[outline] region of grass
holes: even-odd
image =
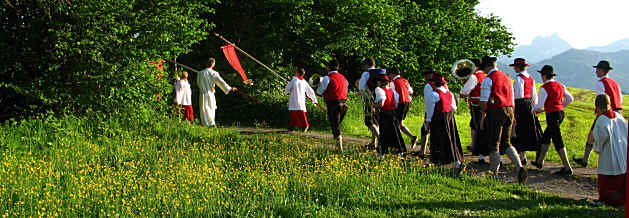
[[[306,216],[329,217],[343,216],[362,217],[439,217],[462,216],[511,217],[619,217],[622,213],[607,207],[594,208],[582,201],[570,200],[539,192],[517,185],[504,184],[494,179],[460,175],[446,168],[423,168],[420,162],[401,161],[394,157],[380,158],[372,153],[340,153],[320,146],[330,142],[317,139],[271,134],[241,134],[229,129],[208,128],[167,120],[139,123],[128,123],[113,119],[62,117],[50,117],[3,124],[0,127],[0,215],[4,217],[12,216],[142,216]]]
[[[582,158],[588,131],[595,118],[594,107],[595,91],[573,88],[568,88],[576,100],[565,109],[566,116],[562,125],[562,134],[570,159],[575,156]],[[271,94],[267,93],[264,99],[271,99],[257,105],[260,109],[250,110],[235,114],[230,105],[251,104],[241,99],[226,99],[229,103],[224,104],[227,109],[217,111],[218,119],[225,123],[239,123],[247,125],[254,123],[260,123],[266,127],[273,127],[288,128],[287,97],[280,94]],[[364,124],[364,116],[362,110],[362,100],[352,92],[348,101],[349,108],[342,125],[342,131],[344,135],[370,137],[371,134]],[[422,96],[417,96],[412,102],[410,110],[404,123],[415,135],[419,135],[424,119],[424,108]],[[455,115],[462,144],[464,148],[471,143],[469,121],[471,117],[467,106],[460,105]],[[331,134],[329,125],[325,113],[308,102],[308,115],[312,130],[323,133]],[[561,163],[560,159],[552,145],[545,160]],[[596,167],[598,154],[592,152],[589,162],[589,167]],[[545,114],[541,113],[539,117],[543,130],[546,126]],[[535,152],[527,152],[528,159],[532,161],[535,157]],[[623,108],[629,108],[629,101],[623,101]],[[242,114],[247,114],[248,118],[237,117]],[[404,136],[405,140],[410,143],[409,137]],[[624,99],[629,99],[629,95],[624,95]],[[252,111],[258,111],[259,115]],[[625,117],[629,114],[624,113]]]

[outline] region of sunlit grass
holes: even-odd
[[[423,168],[420,162],[404,161],[392,156],[382,158],[373,153],[339,152],[320,146],[332,143],[326,140],[274,134],[243,134],[227,129],[211,129],[170,120],[124,124],[116,119],[94,120],[72,117],[29,120],[0,126],[0,211],[2,216],[192,216],[359,216],[363,217],[384,216],[430,216],[434,217],[457,216],[487,216],[498,217],[521,216],[574,216],[609,217],[620,216],[619,212],[609,208],[593,208],[584,202],[565,199],[537,192],[521,186],[503,184],[497,180],[456,174],[451,170],[443,168]]]

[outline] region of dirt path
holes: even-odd
[[[561,176],[553,175],[552,172],[558,171],[562,166],[556,163],[546,161],[544,169],[538,169],[530,165],[528,166],[529,172],[529,178],[527,184],[531,188],[545,192],[553,193],[563,197],[579,200],[584,199],[597,199],[596,169],[592,168],[583,168],[573,166],[574,175],[570,176]],[[251,128],[249,127],[230,127],[242,134],[285,134],[299,136],[305,136],[320,141],[314,146],[324,146],[335,150],[331,135],[312,132],[291,132],[281,129]],[[485,175],[488,170],[489,166],[485,164],[477,164],[476,162],[478,157],[467,153],[464,158],[466,163],[468,163],[467,173],[471,175],[481,176]],[[517,183],[517,175],[511,162],[505,155],[502,160],[504,166],[498,176],[505,183]],[[344,142],[348,151],[364,151],[364,145],[368,143],[368,138],[344,136]],[[312,146],[312,144],[295,139],[292,143],[309,146]]]

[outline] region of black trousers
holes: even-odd
[[[553,112],[546,112],[546,118],[547,126],[543,134],[542,140],[542,144],[549,144],[552,140],[554,147],[558,150],[564,148],[564,143],[562,138],[560,126],[564,119],[565,115],[564,111],[557,111]]]
[[[513,107],[502,107],[500,108],[490,109],[487,113],[485,120],[486,124],[486,133],[485,137],[487,137],[489,153],[494,152],[499,152],[504,153],[505,149],[511,146],[511,132],[514,116],[514,112]]]
[[[328,113],[328,118],[330,122],[331,127],[334,138],[336,138],[341,135],[341,133],[340,126],[348,109],[348,104],[347,106],[346,100],[336,100],[334,101],[327,101],[325,102],[327,107]]]

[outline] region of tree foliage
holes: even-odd
[[[0,88],[3,93],[0,97],[0,104],[5,106],[0,113],[13,115],[27,111],[37,111],[46,110],[84,112],[90,110],[112,113],[131,108],[141,109],[156,102],[156,94],[169,89],[165,79],[158,82],[156,68],[149,65],[149,61],[172,57],[187,52],[192,45],[205,37],[211,23],[202,17],[212,12],[208,1],[198,2],[179,0],[160,1],[144,0],[125,0],[111,1],[89,0],[65,1],[28,0],[26,1],[2,1],[0,20],[2,35],[0,39],[0,59],[2,63],[0,67]]]
[[[310,72],[320,73],[326,61],[336,57],[342,64],[342,71],[352,80],[357,79],[363,67],[361,63],[365,57],[373,56],[380,67],[398,66],[417,85],[421,80],[420,74],[427,66],[446,72],[454,61],[463,58],[479,58],[484,55],[508,54],[512,51],[513,37],[500,22],[499,18],[491,16],[485,17],[478,15],[474,9],[478,0],[460,0],[446,1],[372,0],[322,1],[308,0],[261,0],[259,1],[229,1],[216,6],[217,10],[213,18],[216,23],[216,31],[225,35],[241,47],[264,61],[273,65],[280,69],[289,69],[297,65],[307,67]],[[208,47],[216,47],[223,43],[215,39],[210,39],[202,43]],[[261,68],[254,77],[268,78],[270,76]],[[285,75],[291,75],[293,71],[285,71]],[[249,68],[256,69],[252,62]]]

